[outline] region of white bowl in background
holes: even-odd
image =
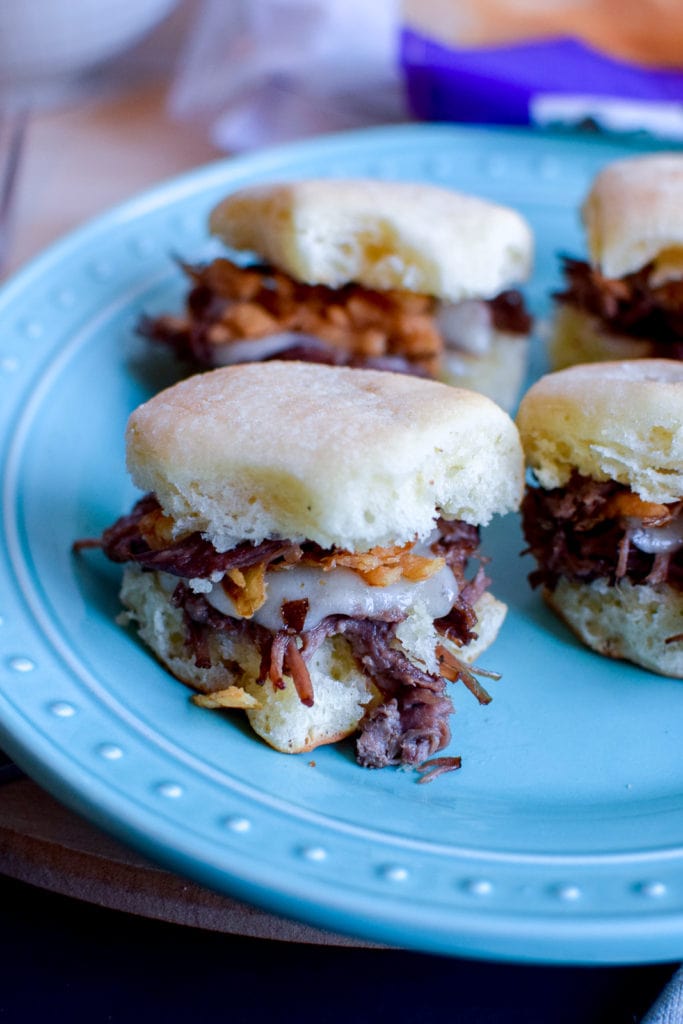
[[[67,79],[110,58],[132,46],[171,11],[178,0],[0,0],[0,92],[15,93]]]

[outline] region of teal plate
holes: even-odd
[[[603,139],[443,126],[410,126],[329,137],[217,163],[165,184],[95,221],[57,244],[7,284],[0,297],[0,450],[3,484],[0,554],[0,743],[43,786],[72,808],[163,864],[220,891],[325,928],[424,951],[514,960],[589,964],[683,959],[683,684],[597,657],[578,645],[526,586],[527,562],[515,516],[497,521],[483,535],[497,594],[509,604],[509,616],[484,665],[503,671],[486,708],[457,686],[452,747],[463,759],[463,769],[420,786],[413,771],[366,771],[355,765],[351,743],[299,756],[279,755],[252,736],[239,717],[199,710],[134,637],[115,623],[119,570],[95,551],[71,555],[73,539],[92,536],[128,508],[135,495],[124,470],[123,429],[129,412],[177,373],[169,357],[147,348],[132,332],[139,314],[180,307],[183,283],[170,254],[201,260],[217,251],[206,236],[206,212],[225,192],[255,181],[306,176],[371,176],[430,181],[473,191],[516,206],[528,216],[537,234],[537,270],[528,295],[538,317],[548,316],[548,292],[558,284],[558,251],[583,252],[577,207],[592,175],[607,161],[642,147]],[[538,341],[532,373],[544,369]]]

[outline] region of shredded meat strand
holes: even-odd
[[[439,645],[435,650],[439,661],[441,674],[445,678],[455,682],[461,680],[482,706],[491,702],[491,697],[478,681],[472,671],[443,646]]]
[[[311,679],[304,659],[296,644],[294,637],[290,637],[285,654],[285,662],[286,668],[292,678],[301,703],[310,708],[314,703],[314,693]]]
[[[430,782],[444,774],[461,768],[463,759],[459,756],[453,756],[451,757],[440,757],[430,759],[417,766],[416,770],[421,773],[425,773],[418,781],[422,784]]]
[[[270,648],[270,662],[268,670],[268,676],[274,687],[278,689],[285,689],[285,683],[283,677],[285,670],[285,657],[289,644],[290,637],[288,633],[282,631],[277,633],[273,636]]]

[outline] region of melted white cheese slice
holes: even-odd
[[[264,337],[233,341],[224,344],[214,346],[212,354],[212,361],[215,366],[225,366],[245,362],[252,362],[264,360],[294,346],[309,345],[314,347],[323,344],[317,337],[303,333],[287,332],[282,332]]]
[[[657,527],[645,527],[641,525],[632,532],[631,537],[632,544],[647,554],[672,553],[683,547],[683,519],[678,518],[669,524]]]
[[[295,565],[285,569],[267,571],[266,577],[266,602],[253,614],[252,621],[272,631],[283,629],[282,604],[307,598],[309,606],[304,626],[306,630],[313,628],[325,617],[336,614],[373,618],[400,618],[417,604],[424,606],[432,620],[445,615],[449,612],[458,594],[458,584],[452,571],[447,565],[425,580],[414,582],[404,579],[386,586],[370,586],[359,574],[348,568],[340,567],[326,571],[314,566]],[[203,593],[210,604],[223,614],[238,619],[242,617],[221,584],[220,578],[190,580],[194,592]],[[436,533],[425,541],[415,545],[412,553],[434,558],[429,546],[437,537]],[[169,576],[163,583],[171,593],[178,580]]]
[[[452,570],[446,567],[425,580],[418,582],[404,580],[382,587],[370,586],[353,570],[339,567],[326,572],[315,567],[295,566],[290,569],[268,572],[267,577],[267,599],[254,614],[252,620],[274,632],[284,627],[281,611],[283,603],[307,598],[309,606],[304,628],[311,629],[327,616],[336,614],[372,618],[391,618],[403,616],[418,602],[427,606],[432,619],[446,615],[452,606],[459,590]],[[209,603],[222,613],[235,618],[242,618],[219,582],[205,595]]]
[[[490,309],[485,302],[474,299],[469,299],[456,303],[441,302],[435,317],[438,328],[443,338],[446,348],[459,350],[476,355],[483,355],[492,347],[493,323]]]

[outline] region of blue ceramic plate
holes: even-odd
[[[158,861],[211,887],[319,926],[421,950],[506,959],[564,962],[634,962],[683,958],[683,684],[600,658],[581,648],[528,588],[516,518],[496,522],[485,534],[497,595],[509,603],[509,618],[484,663],[504,676],[490,685],[494,701],[484,708],[459,687],[451,752],[463,755],[463,769],[421,786],[414,772],[364,770],[355,765],[351,744],[291,757],[272,752],[235,717],[199,710],[134,637],[115,623],[119,570],[95,551],[72,557],[72,540],[97,533],[128,507],[135,496],[124,469],[123,429],[129,411],[175,376],[171,359],[147,349],[132,333],[138,314],[180,307],[183,283],[170,254],[195,260],[213,253],[205,228],[208,209],[226,192],[253,181],[302,176],[373,176],[431,181],[470,190],[521,208],[538,232],[537,272],[529,293],[536,314],[548,314],[547,292],[558,283],[556,251],[583,252],[577,205],[597,168],[628,150],[606,140],[433,126],[409,126],[327,138],[215,164],[158,188],[95,221],[48,251],[5,287],[0,300],[0,451],[3,485],[0,554],[0,742],[49,792]],[[533,373],[544,368],[538,351]]]

